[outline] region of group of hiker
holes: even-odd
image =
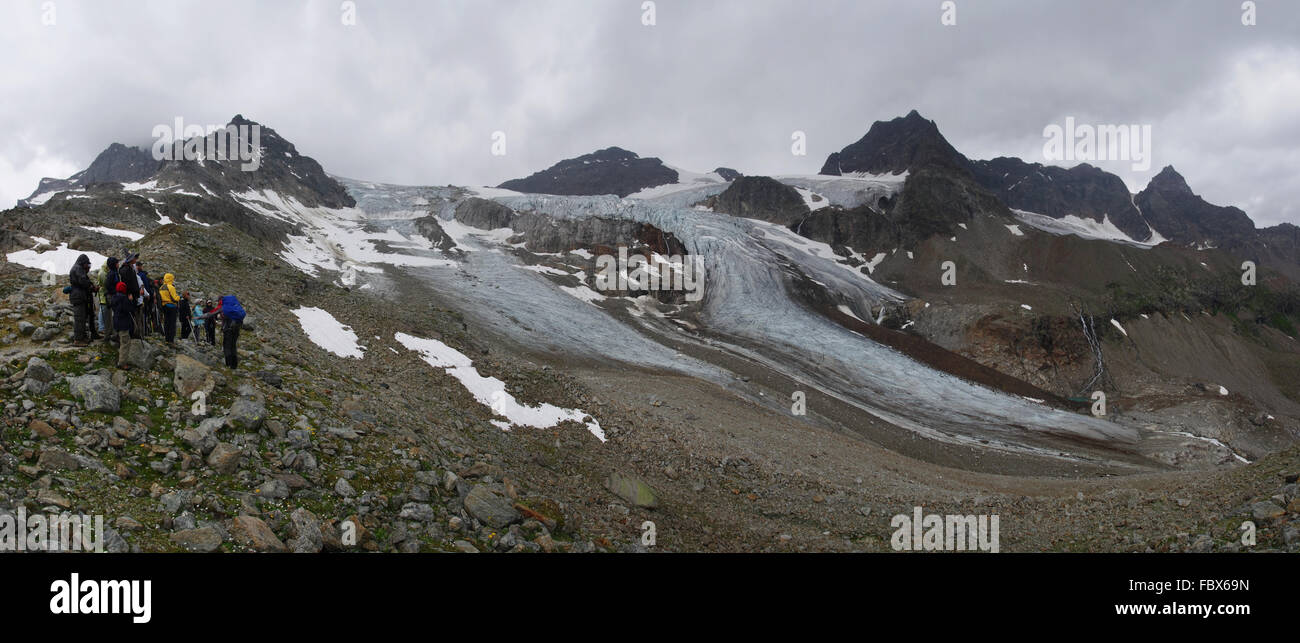
[[[174,345],[179,324],[181,341],[192,338],[197,343],[215,344],[217,323],[221,325],[225,365],[235,369],[238,363],[237,342],[245,317],[245,311],[235,295],[225,295],[216,300],[193,300],[188,291],[178,291],[173,273],[164,274],[161,280],[150,278],[137,254],[127,251],[123,260],[110,256],[104,266],[92,273],[88,255],[81,254],[70,271],[68,292],[74,319],[74,346],[83,347],[98,339],[119,345],[118,368],[127,368],[125,348],[130,340],[141,339],[151,334],[160,335],[167,344]],[[94,310],[96,302],[100,310],[97,319]]]

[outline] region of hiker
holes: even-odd
[[[163,334],[166,344],[174,344],[177,321],[181,299],[174,286],[174,274],[166,273],[163,278],[162,282],[158,287],[158,305],[162,308],[163,320]]]
[[[127,252],[118,269],[119,281],[126,289],[126,293],[131,303],[131,315],[133,320],[130,337],[137,339],[141,337],[141,324],[140,314],[138,309],[142,296],[139,285],[139,278],[135,271],[135,262],[138,255]]]
[[[207,341],[209,345],[215,346],[215,337],[216,319],[208,317],[215,309],[212,300],[205,300],[203,311],[203,318],[207,320],[205,329]]]
[[[136,273],[139,286],[140,298],[137,302],[136,321],[136,330],[141,337],[149,334],[153,318],[151,309],[154,300],[151,288],[152,283],[145,268],[144,264],[137,259],[135,266]]]
[[[210,324],[213,322],[205,322],[202,316],[205,312],[201,302],[196,302],[193,307],[192,314],[194,328],[193,333],[194,340],[196,344],[202,343],[201,337],[204,332],[205,323]]]
[[[101,271],[102,275],[99,281],[100,286],[100,327],[104,334],[104,343],[111,343],[117,340],[117,334],[114,330],[112,314],[110,303],[112,296],[116,294],[116,284],[121,282],[118,275],[118,264],[119,260],[115,257],[110,257]]]
[[[99,288],[89,277],[91,263],[89,257],[85,254],[81,254],[76,261],[69,273],[70,285],[70,291],[69,295],[74,315],[74,346],[81,347],[88,346],[87,331],[89,331],[89,339],[94,340],[100,338],[93,324],[93,293]],[[92,327],[87,327],[88,322]]]
[[[181,298],[179,306],[179,315],[181,326],[181,332],[180,339],[183,341],[189,338],[192,331],[191,324],[192,306],[189,292],[186,291],[181,294]]]
[[[118,357],[116,365],[119,369],[129,369],[125,359],[127,348],[132,337],[133,318],[135,311],[134,301],[129,296],[126,283],[119,281],[115,286],[115,293],[110,300],[109,306],[112,310],[113,329],[118,339]]]
[[[239,334],[246,316],[245,310],[234,295],[224,295],[220,299],[217,307],[210,312],[205,314],[206,319],[220,315],[223,320],[223,350],[226,366],[232,369],[236,368],[238,363],[237,344]]]

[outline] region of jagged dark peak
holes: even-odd
[[[35,191],[27,199],[20,201],[19,205],[33,205],[44,201],[43,194],[47,199],[50,194],[61,191],[83,188],[93,183],[126,183],[143,181],[154,175],[161,166],[161,162],[154,159],[150,151],[136,147],[132,147],[114,142],[98,155],[87,168],[64,179],[48,177],[41,179]]]
[[[1167,165],[1161,171],[1150,180],[1147,189],[1153,189],[1165,192],[1170,192],[1183,193],[1187,195],[1194,195],[1190,187],[1183,176],[1176,171],[1172,165]]]
[[[1037,213],[1059,219],[1070,215],[1100,222],[1108,220],[1133,240],[1146,241],[1151,237],[1150,227],[1135,206],[1127,186],[1120,177],[1084,162],[1069,168],[1028,162],[1012,157],[999,157],[988,161],[970,161],[970,170],[980,184],[995,194],[1010,208]]]
[[[717,174],[725,180],[730,182],[745,176],[735,169],[724,167],[718,167],[712,171]]]
[[[679,178],[678,172],[668,167],[658,158],[650,157],[644,158],[633,152],[619,147],[608,147],[588,154],[560,161],[548,168],[527,177],[504,182],[498,187],[523,192],[562,195],[588,195],[613,194],[624,197],[644,189],[677,182]]]
[[[166,162],[157,175],[162,184],[177,184],[216,194],[237,194],[270,190],[287,197],[292,197],[307,206],[350,207],[356,203],[343,186],[325,172],[322,166],[312,158],[299,154],[295,146],[271,128],[237,114],[227,125],[233,136],[221,131],[204,136],[202,142],[191,139],[177,142],[178,150],[188,145],[201,145],[204,152],[203,160],[190,160],[177,156]],[[227,137],[225,159],[213,157],[209,151],[220,149],[218,137]],[[257,150],[256,160],[240,155],[237,150]]]
[[[848,173],[897,174],[917,167],[944,167],[962,170],[968,162],[941,134],[936,123],[921,116],[915,109],[905,116],[886,121],[876,121],[862,138],[828,157],[820,173],[824,175],[840,175]]]
[[[1245,212],[1235,207],[1210,204],[1192,192],[1184,178],[1171,166],[1166,166],[1150,181],[1145,189],[1134,197],[1136,203],[1152,226],[1167,238],[1180,243],[1222,246],[1243,243],[1255,238],[1257,234],[1254,224]]]

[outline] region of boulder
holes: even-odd
[[[500,529],[520,520],[521,516],[509,499],[482,484],[476,484],[466,496],[463,502],[466,511],[472,516],[485,524],[495,528]]]
[[[636,506],[646,508],[656,508],[659,504],[657,492],[647,483],[635,476],[613,471],[605,480],[606,488],[622,499]]]
[[[94,412],[117,413],[120,409],[121,394],[108,377],[100,375],[84,375],[84,376],[69,378],[69,390],[74,397],[81,399],[86,410]]]
[[[260,428],[266,416],[266,407],[262,401],[248,396],[242,396],[232,404],[225,419],[226,424],[235,430],[244,431],[255,431]]]
[[[230,533],[235,542],[243,545],[257,552],[268,553],[285,553],[289,551],[285,544],[279,539],[266,523],[255,517],[242,515],[235,518],[232,522]]]
[[[35,380],[46,383],[51,382],[55,376],[55,371],[45,360],[39,357],[33,356],[28,361],[25,374],[25,378]]]
[[[44,382],[34,379],[29,378],[24,380],[22,391],[31,396],[38,397],[43,396],[48,392],[51,387],[51,382]]]
[[[201,528],[190,529],[174,532],[169,537],[170,541],[188,552],[201,553],[208,553],[216,551],[222,543],[221,533],[217,529],[210,527],[199,527]]]
[[[222,442],[216,445],[211,451],[206,460],[207,464],[213,468],[213,470],[219,474],[230,474],[235,472],[238,468],[242,452],[239,448],[231,444]]]
[[[71,454],[61,449],[53,448],[41,450],[38,460],[38,466],[42,469],[65,470],[75,470],[80,468],[80,462]]]
[[[210,375],[211,369],[201,362],[183,354],[177,354],[173,374],[173,385],[179,397],[183,400],[189,400],[194,392],[201,391],[210,395],[215,387],[215,382]]]
[[[147,342],[137,339],[133,339],[126,342],[126,344],[118,349],[125,352],[125,360],[127,364],[134,368],[142,370],[149,370],[153,368],[160,354],[159,349]]]
[[[324,548],[324,536],[319,518],[307,509],[297,508],[290,515],[289,533],[290,537],[288,546],[293,553],[318,553]]]

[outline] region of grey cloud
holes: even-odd
[[[827,154],[860,137],[872,122],[917,110],[934,121],[957,148],[975,159],[1010,154],[1041,162],[1042,128],[1070,116],[1086,122],[1152,124],[1156,157],[1151,172],[1135,173],[1124,163],[1098,163],[1138,188],[1163,165],[1172,164],[1210,201],[1241,206],[1261,225],[1300,220],[1300,187],[1295,180],[1300,125],[1293,112],[1300,90],[1300,2],[1258,0],[1258,26],[1241,26],[1239,3],[1211,0],[1030,2],[957,0],[957,26],[941,26],[939,1],[731,0],[656,0],[657,26],[641,25],[642,0],[356,2],[358,25],[342,26],[339,2],[104,2],[57,0],[57,25],[41,26],[41,2],[7,3],[0,11],[0,31],[12,55],[0,73],[0,116],[8,126],[0,139],[0,204],[28,195],[42,171],[83,168],[110,141],[147,145],[152,127],[181,116],[191,123],[223,123],[237,112],[272,127],[336,174],[393,183],[492,184],[613,144],[695,171],[727,165],[748,173],[814,173]],[[797,129],[808,134],[808,157],[790,155],[790,134]],[[491,133],[506,132],[508,155],[490,155]]]

